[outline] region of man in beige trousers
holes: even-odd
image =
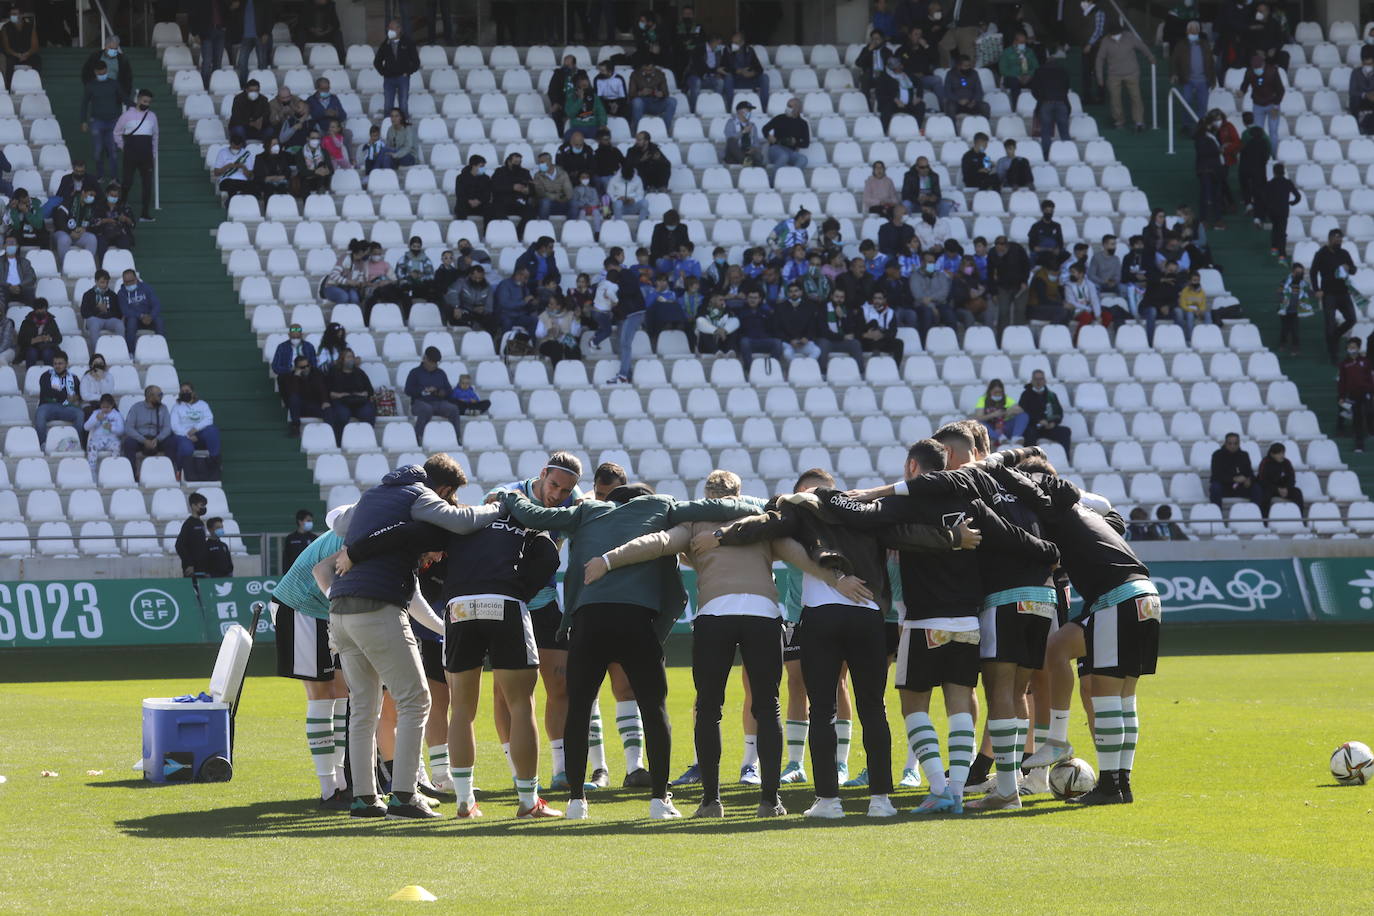
[[[1138,132],[1144,132],[1144,109],[1140,86],[1140,66],[1136,52],[1153,62],[1153,56],[1149,48],[1132,32],[1126,31],[1120,23],[1112,23],[1097,52],[1096,63],[1096,74],[1098,82],[1106,87],[1114,126],[1120,130],[1126,127],[1122,98],[1123,86],[1129,95],[1134,129]]]

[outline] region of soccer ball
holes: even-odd
[[[1054,797],[1061,800],[1069,800],[1085,794],[1095,786],[1096,774],[1087,762],[1079,758],[1073,758],[1052,767],[1048,778],[1050,790]]]
[[[1364,743],[1353,741],[1342,744],[1333,754],[1330,763],[1330,769],[1337,782],[1343,785],[1362,785],[1374,777],[1374,752]]]

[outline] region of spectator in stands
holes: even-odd
[[[206,520],[207,536],[206,540],[207,578],[225,578],[233,575],[233,564],[227,543],[223,539],[226,533],[223,519],[219,517],[212,517]]]
[[[108,80],[118,90],[121,109],[130,104],[133,98],[133,69],[127,55],[123,54],[119,36],[112,33],[105,39],[103,47],[92,52],[83,63],[80,77],[84,86],[88,86],[99,79],[100,64],[104,64]]]
[[[455,197],[454,214],[457,219],[466,219],[476,217],[489,217],[492,197],[492,179],[485,174],[486,159],[479,155],[471,155],[466,166],[456,178],[454,192]]]
[[[817,343],[821,351],[820,364],[823,372],[827,371],[830,356],[837,352],[848,355],[861,365],[863,348],[859,336],[865,328],[861,309],[848,307],[845,290],[833,289],[824,301],[823,309],[818,308],[816,325]]]
[[[474,387],[471,375],[464,373],[460,377],[450,397],[453,402],[460,408],[460,412],[464,415],[481,415],[489,410],[492,402],[488,399],[482,399]]]
[[[608,110],[602,98],[583,74],[576,78],[572,87],[567,94],[564,107],[566,118],[566,136],[570,136],[573,130],[581,131],[585,135],[607,125]]]
[[[1193,19],[1186,24],[1186,41],[1175,42],[1170,57],[1170,83],[1178,86],[1187,106],[1182,112],[1181,132],[1191,134],[1197,121],[1207,109],[1207,104],[1211,88],[1216,85],[1216,79],[1212,49],[1207,37],[1202,34],[1199,20]]]
[[[392,19],[387,24],[386,39],[378,46],[373,63],[375,70],[383,77],[384,103],[387,112],[398,107],[403,114],[408,115],[408,100],[411,78],[420,68],[418,51],[414,42],[408,34],[403,34],[400,19]]]
[[[491,184],[492,190],[491,218],[518,219],[521,225],[535,214],[536,205],[533,189],[533,180],[528,170],[523,167],[521,152],[512,152],[506,158],[502,167],[498,168],[493,175]]]
[[[1339,366],[1337,393],[1343,419],[1349,418],[1353,425],[1354,452],[1363,453],[1365,436],[1374,417],[1374,371],[1366,354],[1362,352],[1360,339],[1352,336],[1347,343],[1347,356]]]
[[[661,116],[670,131],[676,111],[676,100],[670,97],[665,73],[651,60],[646,60],[632,74],[629,85],[630,109],[629,123],[632,131],[637,131],[640,119],[646,114]]]
[[[915,236],[915,227],[906,221],[907,208],[900,204],[893,208],[892,213],[888,221],[879,228],[877,242],[878,250],[885,255],[894,260],[907,250],[909,243]]]
[[[1021,91],[1028,87],[1039,65],[1035,52],[1027,46],[1027,35],[1022,31],[1018,31],[1013,34],[1011,45],[1002,52],[998,66],[1002,88],[1008,92],[1012,111],[1016,111]]]
[[[952,118],[970,114],[986,117],[990,116],[990,108],[984,100],[984,93],[980,77],[973,67],[973,60],[971,56],[960,56],[955,64],[946,75],[943,107],[944,113]]]
[[[208,499],[198,492],[194,492],[188,496],[189,517],[184,521],[175,542],[175,549],[181,563],[183,576],[189,578],[208,576],[208,561],[205,548],[206,526],[202,519],[208,510]]]
[[[1254,5],[1253,15],[1246,27],[1243,43],[1249,54],[1259,54],[1267,64],[1271,64],[1279,70],[1286,70],[1290,62],[1289,54],[1282,48],[1292,38],[1288,32],[1281,8],[1275,16],[1274,4],[1259,2]]]
[[[344,346],[326,377],[328,409],[324,417],[334,431],[336,442],[341,442],[344,427],[353,420],[375,425],[376,410],[373,400],[374,391],[370,377],[361,368],[353,350]]]
[[[1280,288],[1279,297],[1280,335],[1277,349],[1287,348],[1288,355],[1295,356],[1300,353],[1300,338],[1299,329],[1300,319],[1315,312],[1313,291],[1305,275],[1305,266],[1299,263],[1294,263]]]
[[[243,91],[234,96],[228,125],[231,137],[236,131],[249,140],[264,141],[274,133],[271,123],[271,112],[270,103],[261,94],[259,80],[249,79]]]
[[[328,322],[326,326],[316,349],[316,366],[322,371],[328,373],[340,357],[347,344],[347,333],[343,326],[336,322]]]
[[[735,116],[728,120],[724,129],[725,143],[724,162],[748,166],[759,165],[764,160],[762,132],[752,115],[755,107],[750,101],[739,101],[735,108]]]
[[[373,170],[382,166],[383,161],[389,162],[393,164],[387,147],[381,136],[380,126],[374,125],[369,128],[369,136],[367,142],[360,145],[356,155],[356,160],[363,168],[365,175],[370,175]]]
[[[297,98],[290,88],[284,85],[278,88],[277,95],[268,102],[268,122],[275,132],[280,132],[283,125],[297,111],[298,105],[304,110],[308,122],[308,107],[304,103],[304,99]]]
[[[1200,323],[1210,323],[1210,315],[1206,293],[1203,289],[1200,274],[1194,270],[1189,275],[1187,284],[1179,292],[1177,323],[1183,327],[1186,341],[1190,344],[1193,328]]]
[[[73,247],[84,249],[95,258],[99,253],[95,227],[97,207],[95,190],[79,192],[69,199],[64,200],[52,213],[53,241],[58,265],[63,265],[67,252]]]
[[[976,402],[973,417],[987,429],[993,446],[1012,443],[1024,436],[1029,423],[1029,416],[1016,400],[1007,396],[1001,379],[992,379],[988,384],[983,395]]]
[[[302,417],[324,418],[330,407],[329,395],[324,374],[314,365],[311,359],[303,353],[295,359],[286,375],[278,378],[281,391],[288,410],[288,435],[295,437],[300,435],[300,426]]]
[[[593,175],[593,179],[602,190],[606,191],[610,182],[620,171],[625,162],[625,157],[613,141],[609,130],[605,127],[597,129],[596,138],[597,145],[594,151],[596,165]]]
[[[934,35],[927,26],[916,24],[909,28],[906,42],[896,51],[902,60],[905,71],[922,92],[931,91],[936,97],[942,111],[945,100],[945,80],[934,73],[940,65],[938,61],[939,52],[927,39],[927,34]]]
[[[803,117],[801,99],[793,98],[787,101],[784,112],[767,122],[762,129],[762,134],[769,144],[767,155],[770,170],[788,166],[806,169],[809,160],[802,151],[810,146],[811,136],[809,125]]]
[[[125,336],[129,351],[134,352],[138,333],[149,332],[161,335],[165,333],[160,303],[156,294],[150,285],[140,279],[134,269],[126,269],[122,275],[122,285],[117,294],[118,305],[125,322]]]
[[[331,122],[345,122],[348,116],[341,99],[332,93],[330,80],[321,76],[315,82],[316,92],[306,99],[307,106],[315,128],[323,134],[328,131]]]
[[[1374,44],[1365,44],[1360,51],[1360,66],[1351,71],[1348,87],[1348,106],[1350,114],[1356,119],[1360,133],[1367,136],[1374,134]]]
[[[286,195],[292,192],[293,157],[283,149],[279,140],[275,136],[268,139],[264,146],[264,151],[256,157],[254,171],[254,182],[264,196],[270,196],[279,194]]]
[[[862,329],[859,334],[859,338],[862,350],[866,353],[888,353],[900,364],[904,351],[904,342],[895,334],[899,325],[897,312],[891,308],[885,293],[880,290],[874,290],[871,294],[868,302],[863,305],[861,317]]]
[[[1122,294],[1121,287],[1123,272],[1122,260],[1117,254],[1117,239],[1115,235],[1107,234],[1101,239],[1101,248],[1093,254],[1086,271],[1087,278],[1096,288],[1100,296],[1118,296]]]
[[[1262,505],[1263,499],[1261,488],[1256,481],[1249,454],[1240,447],[1240,435],[1234,432],[1226,434],[1223,446],[1214,452],[1211,461],[1211,478],[1209,488],[1209,499],[1221,509],[1223,498],[1243,498]]]
[[[1073,319],[1079,328],[1087,325],[1100,323],[1105,327],[1111,327],[1113,317],[1111,312],[1103,309],[1095,285],[1087,280],[1085,266],[1080,262],[1073,262],[1069,269],[1068,282],[1063,285],[1064,302],[1073,311]]]
[[[98,408],[100,397],[106,394],[113,396],[116,392],[116,383],[114,378],[109,374],[105,356],[95,352],[90,359],[90,364],[87,371],[80,379],[80,393],[83,403],[83,415],[87,417]]]
[[[728,66],[733,77],[735,91],[742,89],[755,89],[759,97],[759,107],[766,111],[768,107],[769,91],[769,80],[753,47],[745,42],[743,33],[737,32],[732,35],[730,48],[727,54]]]
[[[1293,463],[1286,458],[1286,447],[1282,442],[1272,443],[1265,457],[1261,460],[1257,473],[1258,480],[1262,493],[1261,508],[1263,516],[1267,519],[1274,499],[1282,499],[1296,504],[1301,514],[1305,515],[1305,502],[1301,489],[1295,486],[1296,477]]]
[[[494,314],[503,333],[518,329],[532,335],[536,319],[535,297],[531,291],[530,278],[530,270],[521,264],[516,268],[512,275],[497,285],[493,297]],[[523,258],[529,255],[527,251]]]
[[[799,356],[820,359],[822,352],[817,340],[819,329],[819,316],[815,305],[804,298],[800,284],[795,282],[788,285],[785,297],[774,306],[774,322],[783,343],[782,352],[783,358],[789,361]]]
[[[62,176],[54,196],[70,203],[81,191],[90,191],[98,195],[101,189],[98,180],[87,171],[85,160],[75,159],[72,163],[72,169]],[[0,165],[0,171],[10,171],[7,161]],[[13,188],[5,193],[11,193]]]
[[[567,142],[560,146],[557,152],[556,162],[569,176],[574,176],[584,171],[594,175],[597,170],[595,150],[585,141],[585,134],[576,130],[569,133]]]
[[[21,356],[26,365],[31,366],[42,364],[51,366],[61,344],[63,335],[55,319],[50,312],[47,299],[39,297],[32,300],[32,309],[21,322],[17,337],[17,354]],[[0,262],[0,270],[3,270],[3,262]]]
[[[562,359],[582,359],[579,341],[582,329],[577,313],[570,308],[562,295],[553,295],[549,300],[546,308],[539,315],[536,323],[534,336],[539,354],[549,360],[554,367]],[[477,403],[476,393],[472,391],[472,403]]]
[[[14,320],[6,316],[0,315],[0,366],[9,365],[15,362],[17,356],[21,356],[23,352],[18,349],[18,335]]]
[[[415,417],[415,428],[417,437],[422,439],[425,427],[435,415],[452,423],[456,433],[459,427],[460,409],[449,398],[452,386],[445,372],[438,366],[441,356],[437,347],[426,347],[420,365],[410,370],[405,383],[405,393],[411,402],[411,411]]]
[[[1069,109],[1068,94],[1070,90],[1070,79],[1061,62],[1051,57],[1038,69],[1032,79],[1029,87],[1037,103],[1040,141],[1044,158],[1048,160],[1056,128],[1060,141],[1070,141],[1069,128]]]
[[[342,254],[335,266],[322,282],[320,292],[321,296],[336,304],[362,304],[362,293],[366,280],[365,268],[368,246],[365,240],[354,239],[349,242],[348,250]]]
[[[293,322],[288,328],[288,339],[279,343],[274,352],[271,362],[271,367],[277,379],[278,392],[285,404],[289,395],[288,389],[295,373],[295,367],[298,360],[304,359],[312,369],[317,365],[317,356],[315,346],[304,338],[300,323]]]
[[[1026,323],[1026,306],[1031,268],[1029,257],[1019,243],[1009,241],[1006,236],[998,236],[987,260],[988,281],[1000,322],[1020,325]]]
[[[1004,143],[1004,155],[996,161],[995,174],[1002,187],[1007,189],[1034,188],[1033,172],[1028,159],[1017,155],[1017,142],[1013,139],[1007,139]]]
[[[395,266],[395,273],[398,284],[404,293],[412,300],[420,299],[425,301],[438,302],[443,290],[436,288],[434,266],[423,246],[423,240],[418,236],[412,236],[408,243],[408,247]]]
[[[941,216],[947,215],[952,209],[953,203],[942,199],[940,175],[932,168],[928,159],[921,155],[907,172],[904,178],[901,194],[903,204],[909,212],[915,212],[928,204]]]
[[[32,16],[24,16],[17,5],[12,5],[6,22],[0,28],[0,51],[4,52],[5,64],[4,81],[7,92],[11,89],[13,73],[17,66],[26,66],[40,72],[42,68],[37,31]]]
[[[578,85],[580,80],[574,80],[564,98],[564,114],[571,117],[571,113],[566,106],[570,104],[575,93],[579,98],[579,113],[584,121],[590,121],[590,126],[598,128],[605,125],[605,116],[624,117],[628,114],[629,95],[626,82],[622,76],[614,71],[614,67],[610,61],[603,61],[597,65],[597,75],[591,83],[591,97],[587,96],[587,87]],[[598,123],[594,116],[599,105],[603,116]]]
[[[591,222],[592,233],[599,235],[604,217],[609,205],[609,198],[593,182],[591,172],[585,168],[576,172],[569,204],[569,219]]]
[[[1035,257],[1026,300],[1026,313],[1028,321],[1042,321],[1067,325],[1073,311],[1065,304],[1063,289],[1056,266],[1056,256],[1049,252],[1040,252]]]
[[[321,147],[331,162],[333,170],[346,170],[356,168],[350,156],[348,146],[349,142],[347,134],[344,132],[342,123],[336,120],[329,123],[325,134],[321,139]]]
[[[739,335],[739,353],[746,375],[750,370],[754,356],[759,353],[777,361],[783,358],[783,343],[779,338],[773,310],[765,301],[761,291],[757,288],[748,290],[745,299],[745,305],[738,316],[740,322]]]
[[[1326,340],[1331,361],[1336,362],[1339,343],[1355,324],[1356,314],[1350,293],[1349,278],[1356,273],[1356,267],[1350,254],[1343,249],[1343,233],[1338,229],[1332,229],[1328,234],[1327,244],[1318,250],[1313,258],[1309,272],[1317,301],[1323,306]],[[1337,322],[1337,313],[1341,320]]]
[[[162,390],[154,384],[144,389],[145,398],[131,407],[125,419],[125,431],[121,446],[121,454],[132,463],[137,476],[144,458],[159,454],[171,456],[172,452],[170,411],[162,402]]]
[[[554,239],[549,236],[541,236],[517,259],[514,266],[517,273],[522,270],[526,273],[527,280],[522,284],[531,290],[543,286],[550,278],[556,283],[562,279],[556,263]]]
[[[300,9],[297,20],[297,29],[295,41],[304,54],[306,44],[319,43],[332,45],[335,49],[339,62],[344,62],[345,56],[341,25],[333,0],[312,0]]]
[[[1246,71],[1240,89],[1241,96],[1249,89],[1253,106],[1253,116],[1256,124],[1264,127],[1272,146],[1277,147],[1279,139],[1280,106],[1285,90],[1278,68],[1266,60],[1263,54],[1257,52],[1251,56],[1250,66]]]
[[[106,332],[123,336],[125,329],[123,317],[115,291],[110,288],[110,274],[103,269],[98,269],[94,276],[94,285],[84,292],[80,306],[80,315],[83,327],[91,352],[95,351],[99,337]]]
[[[569,174],[558,166],[548,151],[538,153],[537,160],[537,169],[533,177],[533,190],[539,218],[547,220],[553,215],[568,216],[573,187]]]
[[[313,513],[306,509],[299,509],[295,515],[295,529],[283,538],[281,554],[281,567],[282,571],[289,570],[295,560],[319,535],[314,532],[314,520]]]
[[[555,123],[556,130],[562,135],[566,118],[565,106],[569,92],[574,88],[578,77],[586,77],[586,72],[577,67],[576,57],[570,54],[563,57],[561,65],[552,72],[547,87],[547,96],[549,112]]]
[[[111,76],[104,60],[99,60],[94,67],[93,79],[84,84],[80,111],[81,131],[90,133],[97,177],[101,179],[106,177],[106,160],[109,164],[108,174],[112,179],[116,174],[116,158],[114,140],[114,127],[125,107],[124,101],[128,96]]]
[[[141,186],[141,206],[140,221],[152,222],[153,173],[159,147],[159,124],[157,116],[151,109],[153,93],[144,87],[138,91],[135,107],[126,109],[116,122],[114,129],[114,144],[124,153],[120,184],[127,192],[131,190],[134,177],[138,175]]]
[[[614,218],[622,219],[628,216],[643,218],[647,213],[643,181],[635,173],[632,166],[626,164],[611,179],[606,190]]]
[[[965,152],[961,160],[961,173],[964,187],[974,190],[998,190],[1001,183],[993,162],[987,153],[989,138],[987,134],[978,131],[974,137],[972,146]]]
[[[1140,68],[1137,53],[1152,61],[1152,51],[1131,31],[1127,32],[1121,22],[1114,21],[1107,27],[1107,35],[1096,52],[1095,69],[1098,84],[1105,87],[1110,103],[1113,123],[1119,130],[1127,127],[1122,100],[1123,87],[1129,97],[1134,128],[1137,133],[1144,131],[1144,109],[1140,87]]]
[[[295,157],[293,171],[297,197],[303,199],[307,195],[317,193],[329,193],[334,169],[333,161],[323,149],[320,132],[312,128],[308,132],[305,140]]]
[[[411,123],[407,114],[399,108],[391,108],[389,115],[389,123],[386,130],[386,151],[392,164],[378,167],[387,168],[408,167],[416,164],[419,160],[419,144],[415,127]]]
[[[698,95],[703,88],[719,93],[723,98],[726,109],[730,108],[733,100],[734,86],[733,74],[729,67],[728,53],[719,35],[713,35],[695,47],[687,67],[685,86],[691,112],[696,113]]]
[[[100,460],[107,457],[117,457],[120,453],[125,423],[122,415],[117,408],[114,396],[109,393],[100,395],[97,408],[87,417],[80,427],[86,432],[87,455],[92,474],[96,474]]]
[[[1044,371],[1037,369],[1032,372],[1031,381],[1025,387],[1018,403],[1026,419],[1024,437],[1026,446],[1033,445],[1042,438],[1049,439],[1059,443],[1067,452],[1070,448],[1071,430],[1063,425],[1064,413],[1062,403],[1056,394],[1048,388]]]
[[[1138,506],[1130,510],[1129,521],[1124,536],[1127,541],[1132,542],[1155,541],[1164,540],[1155,526],[1150,523],[1148,511],[1144,508]]]
[[[1140,305],[1139,314],[1146,321],[1147,341],[1153,346],[1155,328],[1157,319],[1173,320],[1182,326],[1183,322],[1178,305],[1180,292],[1179,267],[1177,261],[1164,261],[1162,266],[1151,274],[1147,282],[1145,293]]]
[[[212,469],[218,462],[220,454],[220,432],[214,424],[213,414],[208,403],[198,397],[192,383],[182,380],[177,401],[170,410],[171,430],[171,457],[178,472],[184,476],[190,469],[189,464],[194,452],[202,450],[207,451]]]
[[[256,155],[246,144],[244,136],[238,130],[230,133],[228,146],[220,151],[211,175],[218,181],[219,190],[227,193],[229,200],[240,193],[257,197],[257,187],[254,181],[254,166]]]
[[[871,213],[890,218],[900,201],[895,186],[887,173],[885,163],[881,160],[873,162],[871,175],[865,179],[862,195],[862,208],[864,212]]]
[[[726,354],[733,352],[738,349],[737,333],[741,323],[739,318],[734,315],[726,305],[724,297],[717,293],[710,295],[695,320],[695,350],[699,355]]]
[[[257,69],[266,70],[271,67],[272,55],[272,30],[276,22],[273,0],[230,0],[228,24],[226,37],[229,48],[237,47],[237,60],[236,69],[241,87],[247,85],[250,51],[256,52]]]
[[[656,262],[681,250],[683,246],[691,244],[687,228],[682,222],[678,210],[670,209],[664,212],[662,221],[654,226],[649,251],[651,260]]]
[[[53,352],[49,369],[40,375],[38,404],[35,415],[35,426],[41,446],[45,445],[48,433],[48,424],[52,422],[67,422],[81,430],[84,418],[79,383],[75,375],[69,371],[67,354],[60,349]]]
[[[1262,209],[1264,217],[1271,222],[1270,253],[1278,258],[1280,264],[1287,264],[1287,232],[1290,209],[1302,199],[1302,195],[1287,176],[1284,163],[1274,163],[1272,167],[1272,177],[1261,186],[1258,197],[1260,203],[1257,209]]]
[[[371,311],[375,304],[383,302],[395,303],[401,308],[403,319],[408,320],[411,301],[399,284],[398,279],[390,264],[386,261],[381,244],[374,241],[368,245],[363,266],[362,309],[365,323],[370,322]]]
[[[965,57],[971,60],[975,52],[976,43],[985,23],[990,19],[988,3],[977,0],[964,0],[954,3],[948,17],[934,18],[934,22],[945,22],[949,28],[938,42],[940,50],[948,54],[952,60],[958,57]],[[935,3],[927,7],[927,16],[932,18],[937,11],[941,11],[941,4]]]
[[[15,238],[19,246],[24,249],[47,248],[49,243],[49,235],[45,227],[43,214],[39,208],[35,207],[27,190],[21,187],[15,190],[6,214],[6,234]]]
[[[879,28],[870,30],[868,41],[859,52],[855,61],[860,73],[860,88],[870,100],[870,108],[872,108],[878,80],[887,72],[887,65],[890,59],[899,53],[890,46],[886,36]]]
[[[952,277],[950,298],[960,325],[965,328],[974,323],[996,329],[998,325],[998,310],[988,294],[987,284],[978,271],[974,255],[963,255],[958,268]],[[893,305],[900,315],[902,310],[900,305]],[[889,296],[889,303],[894,301]]]
[[[667,160],[658,144],[654,143],[646,132],[642,131],[636,134],[634,143],[625,158],[625,162],[633,167],[642,180],[645,188],[651,192],[667,192],[671,173],[671,163]]]
[[[1028,231],[1028,242],[1031,255],[1038,258],[1045,254],[1053,256],[1058,264],[1058,258],[1064,247],[1064,237],[1061,225],[1054,220],[1055,206],[1053,200],[1044,200],[1041,204],[1042,217],[1032,225]]]
[[[885,131],[895,114],[906,114],[912,116],[922,128],[925,122],[926,110],[919,83],[910,75],[906,73],[903,58],[891,55],[887,60],[885,70],[877,75],[874,80],[877,109]]]
[[[1100,104],[1104,99],[1102,89],[1101,76],[1094,84],[1094,75],[1096,59],[1101,54],[1108,27],[1108,15],[1104,7],[1093,0],[1084,0],[1082,7],[1083,14],[1080,23],[1082,43],[1081,72],[1082,100],[1084,104]]]

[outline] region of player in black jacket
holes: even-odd
[[[450,771],[458,804],[458,818],[481,816],[472,789],[472,773],[476,750],[473,726],[484,662],[489,660],[511,712],[511,754],[515,763],[518,800],[517,819],[555,818],[563,816],[537,796],[538,736],[533,701],[538,669],[538,654],[527,603],[553,576],[559,564],[558,548],[547,533],[524,529],[505,519],[471,535],[456,535],[431,525],[408,522],[382,530],[347,549],[353,563],[383,553],[398,551],[416,554],[442,550],[447,554],[443,595],[445,602],[445,666],[450,692],[449,748]]]
[[[1123,538],[1124,522],[1097,498],[1056,476],[1046,461],[1043,472],[1027,477],[1002,468],[993,470],[999,481],[1016,495],[1037,493],[1050,497],[1050,509],[1037,510],[1048,537],[1061,549],[1064,570],[1084,602],[1080,616],[1051,636],[1047,656],[1053,661],[1081,658],[1080,673],[1091,676],[1093,732],[1098,754],[1099,780],[1095,789],[1076,800],[1087,805],[1132,802],[1131,778],[1138,733],[1136,694],[1138,677],[1155,673],[1161,617],[1160,598],[1147,569]],[[1068,712],[1072,694],[1072,677],[1055,675],[1052,684],[1052,717],[1049,741],[1024,762],[1027,767],[1048,766],[1074,756],[1067,739]],[[1007,465],[1032,457],[1043,460],[1037,449],[1019,449],[994,456]]]

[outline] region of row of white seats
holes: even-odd
[[[110,557],[127,556],[160,557],[173,553],[180,522],[171,521],[164,524],[164,535],[159,538],[156,526],[150,521],[129,521],[122,526],[120,535],[116,540],[114,527],[106,521],[82,521],[76,535],[71,525],[64,521],[41,522],[34,531],[20,522],[0,522],[0,557],[21,558],[35,555],[59,558],[84,556],[91,557]],[[225,518],[226,543],[232,555],[246,555],[247,551],[234,519]]]
[[[183,490],[186,486],[178,482],[170,459],[163,456],[145,458],[136,483],[129,460],[122,457],[107,457],[100,460],[98,475],[93,475],[87,458],[83,455],[57,458],[53,461],[43,457],[31,456],[0,462],[0,490],[14,489],[27,490],[56,488],[62,490],[89,489],[110,490],[132,488]],[[210,501],[209,515],[225,515],[229,512],[222,488],[217,483],[194,487],[204,493]],[[183,495],[180,516],[186,515]]]
[[[122,521],[149,519],[164,521],[187,518],[186,492],[177,487],[152,488],[145,485],[145,489],[123,488],[114,490],[107,499],[99,490],[84,488],[58,490],[45,488],[17,488],[26,491],[21,515],[18,494],[13,490],[0,490],[0,517],[11,519],[23,518],[30,522],[107,520]],[[208,510],[207,515],[216,516],[227,510],[222,491],[217,491],[219,508]]]

